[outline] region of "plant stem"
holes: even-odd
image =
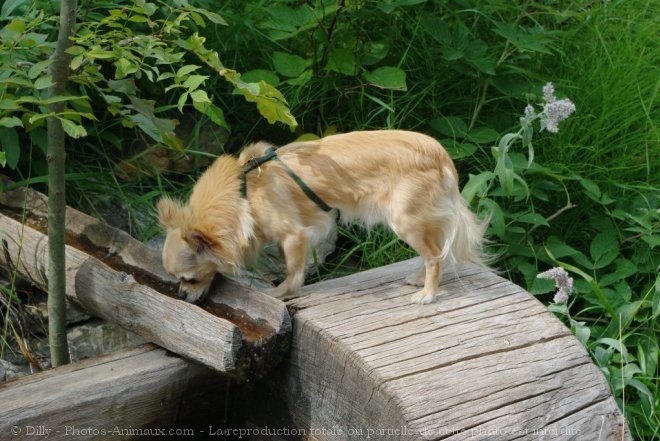
[[[49,341],[52,367],[56,367],[70,362],[66,331],[65,288],[65,215],[66,204],[65,193],[65,134],[61,122],[57,116],[50,116],[47,121],[48,137],[48,151],[47,155],[48,169],[48,229],[49,245],[48,288]],[[70,43],[69,38],[72,33],[76,15],[76,0],[62,0],[60,10],[60,24],[57,44],[50,67],[53,83],[49,90],[49,97],[64,95],[69,73],[70,56],[65,52]],[[56,115],[64,111],[64,102],[49,105],[49,111]]]

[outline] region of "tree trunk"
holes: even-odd
[[[60,120],[52,115],[48,120],[48,152],[47,156],[48,166],[49,210],[48,222],[49,240],[48,297],[49,327],[49,339],[52,367],[70,363],[66,333],[65,302],[65,212],[66,208],[65,191],[65,134]],[[60,24],[57,44],[49,70],[53,83],[49,90],[49,97],[64,95],[69,72],[69,55],[65,52],[69,45],[69,39],[75,22],[76,10],[76,0],[61,0]],[[64,103],[57,103],[49,106],[48,112],[58,114],[64,110]]]

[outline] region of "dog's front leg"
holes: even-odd
[[[287,273],[286,279],[279,285],[271,291],[271,295],[278,298],[281,298],[294,293],[304,284],[304,270],[308,245],[308,239],[304,232],[300,233],[287,235],[281,243],[280,248],[286,263]]]

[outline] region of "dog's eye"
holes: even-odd
[[[198,283],[197,279],[193,278],[182,278],[181,281],[190,284],[196,284]]]

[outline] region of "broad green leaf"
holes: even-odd
[[[229,127],[225,119],[222,109],[209,102],[201,102],[193,101],[193,107],[197,110],[210,118],[213,122],[219,126],[224,128],[229,129]]]
[[[654,395],[646,385],[640,381],[636,379],[632,378],[627,378],[623,381],[626,386],[630,386],[637,389],[639,398],[646,402],[645,408],[652,409],[654,401]]]
[[[175,77],[182,78],[194,71],[200,68],[202,66],[192,65],[188,65],[181,67],[177,72]]]
[[[490,218],[490,225],[493,231],[501,239],[503,239],[505,235],[505,230],[506,226],[503,212],[500,206],[494,200],[486,198],[479,201],[484,204],[487,208]]]
[[[594,268],[598,269],[606,266],[615,260],[619,253],[619,243],[617,238],[614,234],[603,232],[594,237],[590,246],[590,255],[594,262]]]
[[[4,160],[11,169],[15,169],[20,158],[20,149],[18,133],[15,128],[4,127],[0,127],[0,146],[1,146],[5,156]]]
[[[205,80],[209,78],[208,76],[198,75],[191,75],[184,81],[183,86],[185,88],[190,92],[197,89]]]
[[[0,127],[9,127],[7,128],[16,127],[23,127],[23,125],[22,121],[18,118],[14,116],[10,116],[12,117],[4,117],[0,118]]]
[[[62,124],[64,130],[70,137],[78,139],[87,135],[87,133],[84,127],[68,119],[64,118],[59,118]]]
[[[469,204],[471,203],[475,195],[479,192],[483,191],[491,180],[495,177],[494,173],[489,171],[485,171],[477,175],[470,174],[468,181],[464,187],[461,193],[464,200]]]
[[[381,61],[389,53],[390,45],[388,41],[382,40],[384,41],[370,41],[365,43],[362,48],[362,53],[360,56],[360,63],[365,66],[369,66],[377,63]]]
[[[430,126],[441,134],[447,136],[454,138],[464,138],[467,134],[467,125],[461,118],[451,116],[447,117],[439,117],[434,119],[429,122]]]
[[[547,220],[541,215],[537,213],[526,213],[514,219],[519,222],[526,223],[534,225],[538,225],[549,226]]]
[[[34,88],[38,90],[41,90],[46,89],[53,85],[52,76],[50,75],[45,75],[38,78],[37,79],[34,83]]]
[[[333,48],[328,55],[328,60],[325,69],[349,76],[355,75],[356,71],[356,64],[353,52],[345,48]]]
[[[99,46],[92,46],[92,48],[86,53],[89,58],[96,59],[108,59],[115,58],[115,54],[111,51],[107,51],[102,48]]]
[[[486,127],[480,127],[472,130],[467,134],[467,138],[471,141],[478,144],[487,144],[495,142],[500,136],[498,132],[490,128]]]
[[[191,91],[190,95],[194,103],[195,102],[211,102],[207,94],[204,90],[196,90],[192,92]]]
[[[126,78],[128,79],[116,80],[108,80],[108,86],[116,92],[124,93],[128,95],[133,95],[137,93],[137,88],[135,82],[133,78]]]
[[[13,19],[10,23],[5,26],[4,29],[11,31],[15,33],[20,33],[18,34],[25,32],[26,28],[26,24],[24,20],[20,19]]]
[[[6,159],[6,154],[4,151],[0,151],[0,165],[3,167],[5,167],[7,162]]]
[[[280,83],[280,79],[274,71],[263,69],[256,69],[242,73],[241,77],[243,81],[250,83],[251,82],[256,83],[262,80],[271,85],[277,87]]]
[[[366,72],[365,77],[369,83],[380,88],[397,90],[402,91],[407,91],[406,78],[406,72],[397,67],[389,66],[385,66],[376,69],[372,72]]]
[[[582,345],[586,346],[588,341],[591,334],[591,331],[589,327],[585,325],[585,322],[578,322],[571,319],[571,329],[574,334],[578,340],[582,343]]]
[[[313,75],[313,73],[311,69],[309,69],[304,71],[301,75],[296,78],[293,78],[286,80],[286,83],[292,85],[297,86],[301,86],[306,84],[312,79]]]
[[[607,346],[619,352],[623,356],[625,361],[628,362],[630,361],[628,352],[626,346],[622,344],[620,340],[616,340],[611,338],[601,338],[595,341],[596,344],[602,344]]]
[[[133,73],[137,72],[140,68],[138,66],[127,59],[122,57],[117,60],[114,64],[116,68],[115,78],[119,80],[124,78]]]
[[[427,32],[437,41],[444,46],[448,46],[452,43],[451,29],[448,23],[439,17],[429,15],[425,15],[421,21],[422,26],[426,32]]]
[[[466,157],[472,156],[475,152],[477,150],[477,146],[471,143],[463,142],[459,142],[454,139],[443,139],[441,142],[443,146],[450,155],[452,159],[460,159]]]
[[[305,69],[308,63],[304,58],[294,54],[290,54],[278,51],[275,51],[272,56],[273,64],[277,72],[286,77],[299,77]]]
[[[192,8],[193,11],[204,16],[213,23],[221,25],[226,26],[228,25],[226,21],[218,14],[209,10],[201,8]]]
[[[48,59],[38,62],[31,66],[28,72],[28,78],[32,79],[33,80],[43,74],[49,65],[51,60],[49,57]]]
[[[601,191],[597,184],[590,180],[582,178],[579,181],[581,185],[584,189],[587,196],[596,202],[600,202],[601,196]]]

